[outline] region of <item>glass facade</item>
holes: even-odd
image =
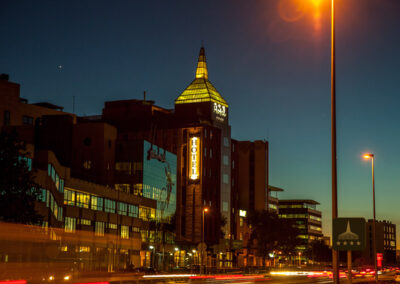
[[[157,201],[156,219],[160,221],[169,221],[171,217],[175,214],[176,208],[176,179],[177,159],[175,155],[146,141],[144,141],[143,166],[143,196]]]

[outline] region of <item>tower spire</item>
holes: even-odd
[[[205,51],[203,45],[200,50],[197,67],[196,72],[196,78],[203,78],[207,80],[208,80],[208,73],[206,61]]]

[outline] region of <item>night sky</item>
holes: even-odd
[[[9,73],[11,81],[21,84],[21,96],[32,102],[47,101],[65,107],[66,111],[72,112],[72,102],[75,95],[75,112],[79,115],[93,115],[101,113],[104,101],[124,99],[142,99],[143,90],[147,90],[147,98],[166,108],[173,108],[174,100],[194,78],[197,57],[202,41],[205,45],[210,80],[230,105],[230,120],[233,138],[241,140],[267,139],[270,143],[270,184],[286,189],[279,198],[313,199],[321,203],[324,233],[330,234],[331,203],[330,146],[330,0],[215,0],[77,1],[26,1],[4,0],[0,4],[0,73]],[[400,226],[400,147],[399,114],[400,92],[400,0],[337,0],[337,115],[339,216],[372,218],[371,164],[360,157],[365,150],[375,153],[377,218],[389,220]]]

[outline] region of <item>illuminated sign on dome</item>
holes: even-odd
[[[215,102],[213,104],[213,109],[214,113],[223,117],[226,117],[227,113],[226,111],[226,107],[222,105]]]

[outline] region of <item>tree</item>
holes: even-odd
[[[288,254],[295,251],[296,246],[300,245],[300,239],[297,238],[299,231],[292,220],[279,218],[276,213],[265,211],[253,211],[249,216],[248,222],[251,227],[250,244],[252,247],[256,249],[257,255],[263,257],[263,261],[265,264],[265,260],[269,253],[275,251],[279,251],[284,254]]]
[[[30,153],[26,153],[26,147],[25,142],[19,141],[15,131],[7,132],[3,130],[0,134],[0,221],[28,224],[39,224],[42,218],[35,210],[35,202],[38,198],[41,192],[39,187],[34,181],[34,177],[28,166],[24,157]]]
[[[325,244],[323,240],[314,240],[314,241],[310,243],[309,247],[306,252],[306,256],[310,259],[316,262],[331,262],[332,257],[332,253],[331,248],[327,245]]]

